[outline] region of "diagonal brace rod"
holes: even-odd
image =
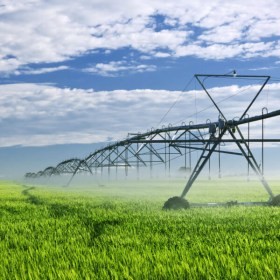
[[[255,158],[254,157],[246,141],[243,142],[248,152],[248,155],[246,152],[243,148],[240,142],[236,141],[236,143],[239,148],[249,164],[259,178],[259,179],[270,196],[271,199],[272,197],[273,199],[274,195],[272,191],[264,177]],[[236,126],[238,134],[239,132],[240,137],[244,139],[244,138],[239,128],[237,127]],[[236,138],[232,131],[230,129],[228,130],[231,136],[236,140]]]
[[[213,146],[210,148],[211,141],[208,141],[206,146],[199,159],[184,189],[181,195],[182,198],[185,197],[185,196],[190,189],[193,183],[196,179],[209,159],[212,154],[215,150],[218,144],[220,143],[223,136],[227,130],[227,128],[224,128],[219,135],[218,139],[214,142]],[[205,157],[205,153],[208,152],[208,153]]]

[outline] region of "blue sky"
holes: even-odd
[[[271,75],[273,78],[258,107],[250,114],[259,114],[262,106],[268,106],[269,111],[279,109],[280,50],[280,4],[278,0],[255,1],[248,0],[222,1],[194,1],[180,0],[128,1],[110,0],[94,1],[36,0],[0,0],[0,117],[1,131],[0,148],[25,147],[73,144],[90,144],[122,139],[130,132],[144,131],[152,127],[170,123],[187,122],[193,119],[195,98],[202,98],[198,105],[203,108],[206,97],[194,97],[193,91],[199,89],[193,81],[188,84],[195,73],[224,74],[236,69],[239,74],[260,75]],[[213,94],[234,89],[217,84]],[[174,110],[161,122],[159,122],[175,101]],[[279,130],[276,123],[271,122],[271,127],[276,135]],[[234,108],[238,109],[243,98],[235,102]],[[203,115],[198,121],[204,121],[209,115]],[[209,117],[216,118],[215,114],[210,112]],[[236,90],[243,90],[240,86]]]

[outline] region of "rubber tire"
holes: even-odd
[[[278,195],[277,195],[271,200],[270,205],[273,206],[280,206],[280,194]]]
[[[186,209],[190,208],[189,202],[183,198],[181,197],[175,196],[170,198],[164,203],[163,210],[175,210]]]

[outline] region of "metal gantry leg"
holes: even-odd
[[[258,177],[261,182],[268,193],[271,199],[275,196],[274,195],[272,191],[267,182],[263,176],[259,166],[256,160],[251,151],[249,146],[243,136],[240,130],[237,125],[236,129],[238,133],[242,140],[245,140],[241,143],[243,143],[245,147],[245,150],[242,146],[239,142],[240,141],[236,141],[236,143],[246,159],[251,168],[252,168]],[[233,139],[237,140],[236,136],[233,134],[231,130],[229,130],[229,132],[233,138]]]
[[[189,169],[191,173],[192,171],[192,155],[191,157],[192,153],[191,146],[190,145],[190,141],[189,143]],[[189,133],[189,137],[190,139],[190,135]]]
[[[248,161],[247,168],[247,181],[250,181],[250,166]],[[250,123],[248,123],[248,129],[247,127],[248,131],[248,141],[250,138]],[[249,153],[250,149],[250,142],[248,142],[248,158],[250,155]],[[248,115],[248,119],[249,117],[249,115],[247,114],[245,115]]]
[[[262,150],[261,154],[262,160],[261,159],[262,174],[264,177],[264,118],[262,118],[262,146],[261,150]],[[266,113],[268,113],[268,109],[265,107],[263,108],[262,109],[262,116],[264,115],[264,111],[266,111]]]
[[[187,149],[185,146],[184,153],[184,163],[185,173],[187,169]],[[186,141],[186,131],[184,135],[185,143]]]
[[[152,147],[149,149],[150,151],[149,155],[150,153],[150,178],[152,178],[153,166],[153,156]]]
[[[169,178],[171,175],[171,151],[170,150],[171,148],[169,143],[168,148],[168,168]]]
[[[220,136],[216,139],[211,148],[210,147],[210,143],[211,143],[210,139],[208,140],[204,149],[198,160],[196,165],[193,170],[187,183],[181,195],[182,199],[186,195],[192,186],[192,185],[200,173],[212,154],[215,150],[217,146],[220,142],[223,136],[227,130],[227,128],[224,128],[219,135]]]
[[[219,167],[218,173],[219,171],[218,177],[221,178],[221,155],[220,144],[219,142],[218,155],[218,169]]]
[[[209,163],[208,170],[208,180],[211,180],[211,158],[209,158],[208,165]],[[209,144],[209,148],[211,151],[211,144]]]
[[[119,148],[117,145],[116,150],[116,170],[115,168],[116,174],[116,181],[118,178],[118,166],[119,152]]]
[[[125,175],[127,178],[128,174],[128,148],[129,147],[125,146]]]
[[[167,174],[167,144],[165,141],[164,146],[164,152],[165,150],[164,154],[165,168],[165,177]],[[167,133],[165,133],[165,139],[167,139]]]
[[[137,163],[137,179],[138,181],[140,177],[139,176],[139,170],[140,164],[139,157],[136,157]],[[139,148],[139,143],[137,143],[137,152]]]

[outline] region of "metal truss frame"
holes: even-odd
[[[136,167],[138,172],[140,167],[148,167],[152,170],[153,166],[157,164],[164,164],[166,170],[170,168],[171,161],[179,157],[185,157],[185,164],[189,155],[190,176],[180,197],[185,197],[195,181],[211,157],[213,153],[236,155],[244,157],[248,164],[258,177],[260,181],[269,195],[270,199],[274,197],[273,193],[263,175],[263,164],[261,170],[253,154],[249,144],[252,143],[262,143],[262,163],[263,161],[263,144],[266,142],[280,142],[280,139],[268,139],[264,137],[263,128],[263,120],[270,118],[275,117],[280,115],[280,109],[269,113],[267,109],[263,107],[262,114],[252,117],[248,117],[247,113],[269,80],[271,76],[231,75],[208,75],[196,74],[195,77],[217,110],[219,117],[218,122],[209,122],[198,124],[191,122],[187,125],[183,123],[179,126],[170,126],[151,130],[144,133],[132,133],[125,139],[111,144],[95,151],[83,159],[79,159],[75,158],[63,161],[54,167],[48,167],[42,171],[35,173],[30,172],[25,175],[26,178],[50,177],[55,175],[68,174],[72,175],[67,185],[69,185],[74,177],[78,173],[87,173],[94,174],[97,170],[101,170],[101,174],[106,168],[109,175],[112,168],[125,170],[126,176],[130,167]],[[236,120],[227,120],[225,115],[219,107],[206,88],[203,82],[208,77],[225,77],[254,78],[263,79],[264,81],[250,103],[240,117]],[[262,138],[245,138],[239,126],[257,121],[262,121]],[[201,154],[194,167],[195,168],[191,168],[191,153],[194,151],[201,151]],[[230,151],[222,148],[226,143],[235,143],[239,149],[239,152]]]

